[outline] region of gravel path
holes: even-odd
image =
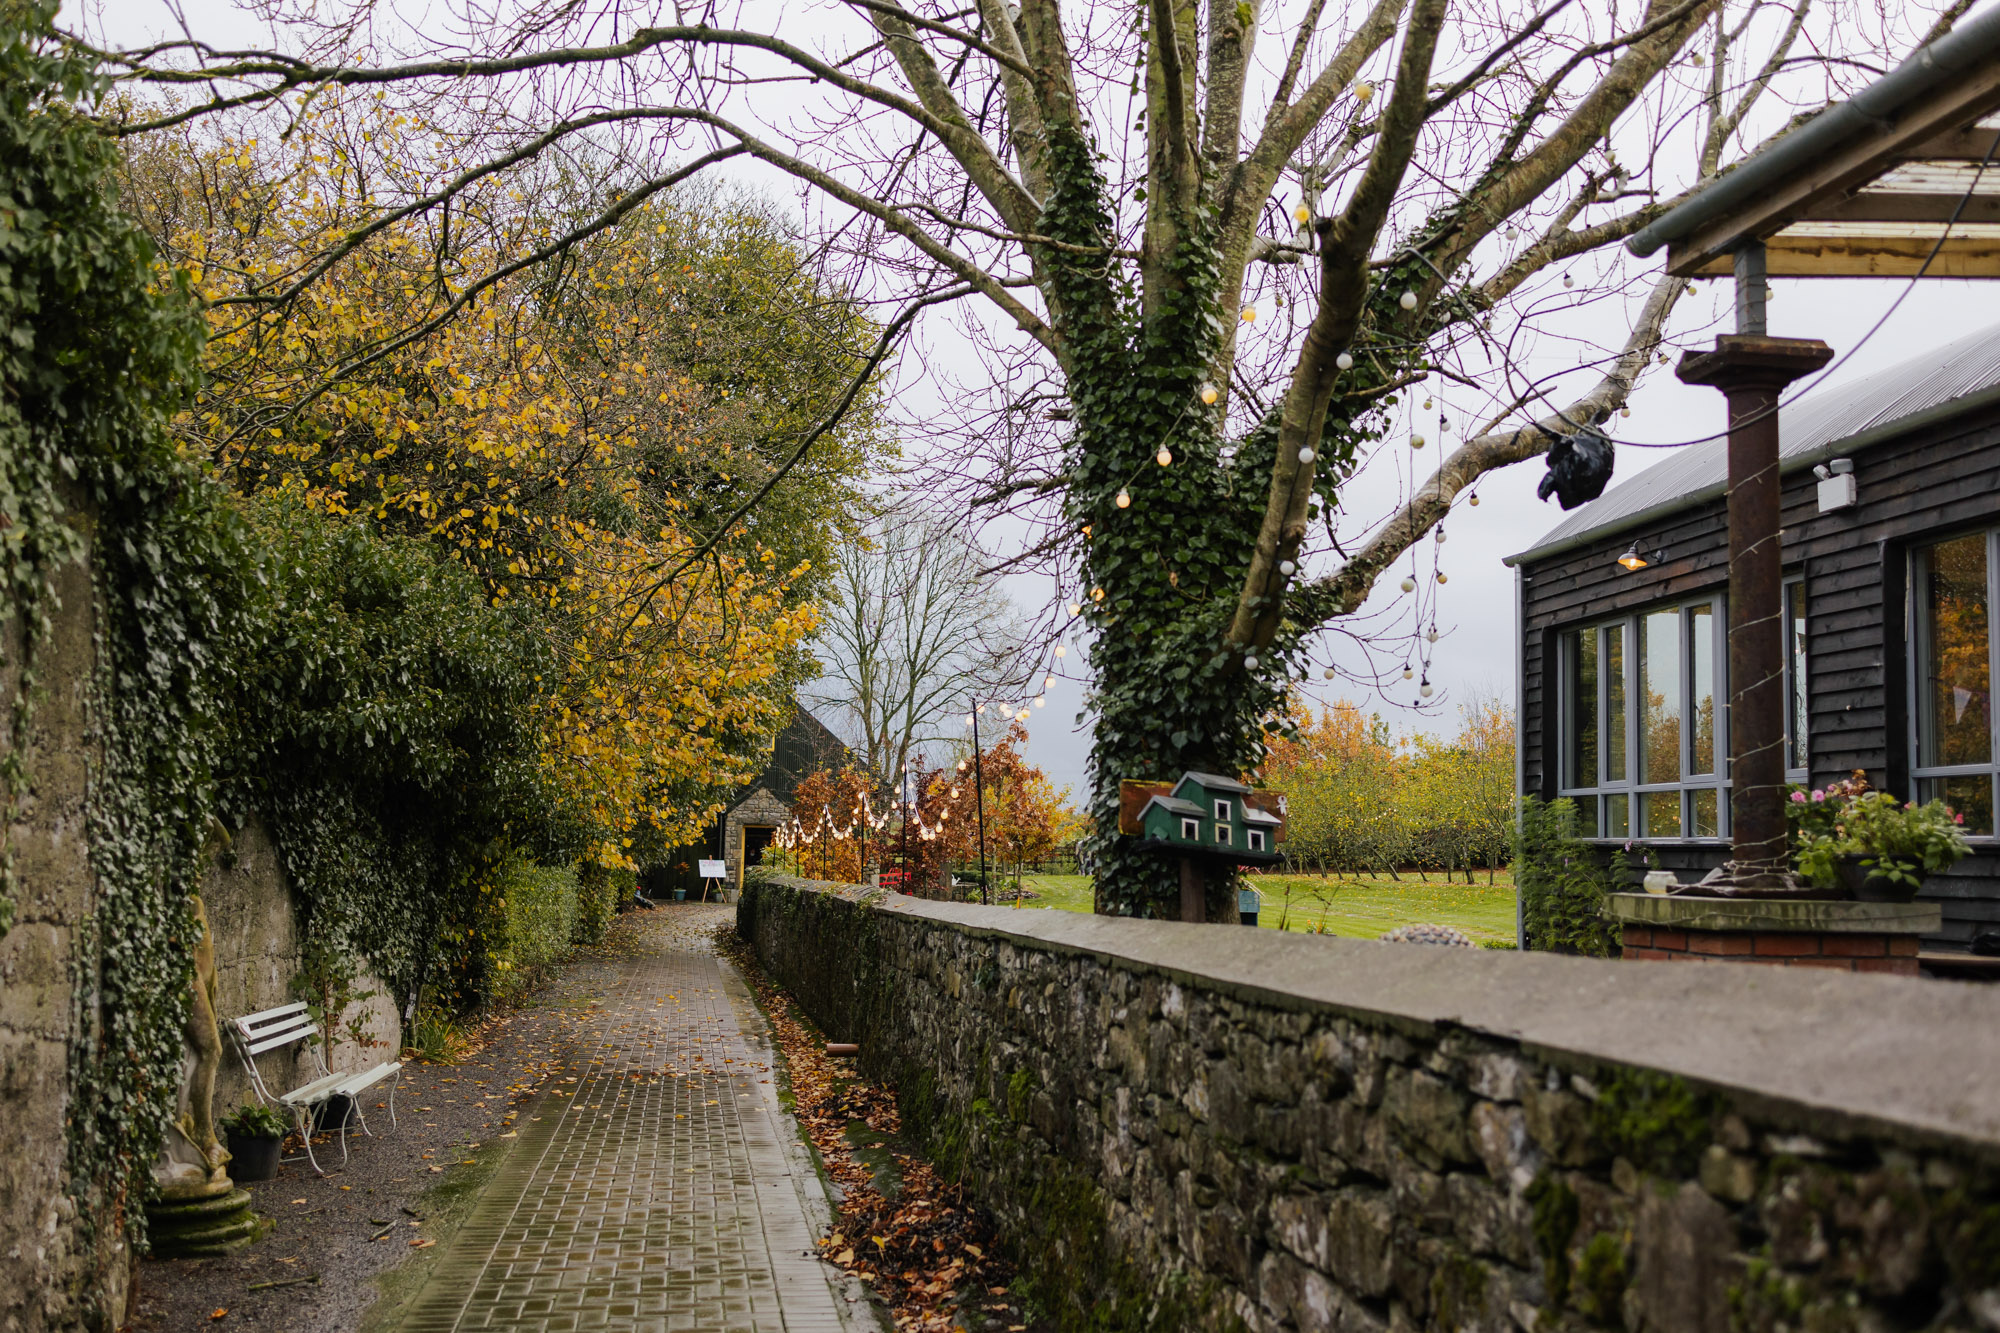
[[[483,1250],[482,1274],[505,1274],[493,1258],[525,1225],[545,1234],[554,1218],[520,1203],[567,1171],[567,1189],[593,1174],[615,1206],[594,1214],[611,1253],[667,1280],[704,1255],[740,1251],[789,1249],[811,1267],[819,1309],[838,1319],[867,1308],[831,1291],[822,1264],[801,1258],[824,1219],[825,1199],[771,1090],[764,1028],[731,969],[714,958],[708,940],[733,907],[686,905],[621,916],[602,947],[584,952],[521,1008],[497,1017],[477,1033],[479,1048],[454,1066],[409,1065],[397,1098],[401,1127],[355,1143],[346,1169],[318,1179],[303,1162],[285,1164],[273,1181],[250,1184],[258,1211],[276,1222],[272,1235],[227,1260],[142,1262],[131,1333],[177,1333],[197,1329],[333,1333],[394,1328],[404,1316],[437,1309],[437,1294]],[[559,1264],[546,1242],[537,1261],[558,1285],[592,1271],[587,1260],[598,1252],[590,1227],[574,1227]],[[771,1323],[763,1317],[775,1285],[751,1286],[752,1323],[707,1319],[687,1328],[839,1327],[816,1322]],[[668,1327],[663,1320],[623,1324],[588,1315],[581,1327]],[[809,1290],[790,1265],[772,1262],[766,1272]],[[481,1327],[561,1328],[523,1316]],[[316,1276],[320,1280],[251,1292],[253,1284]],[[602,1170],[586,1166],[593,1144]]]

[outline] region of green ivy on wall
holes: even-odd
[[[1513,862],[1515,878],[1521,901],[1527,948],[1600,957],[1616,957],[1620,950],[1620,933],[1606,912],[1605,896],[1612,888],[1614,874],[1599,861],[1596,849],[1579,836],[1577,807],[1568,797],[1549,802],[1525,795]]]

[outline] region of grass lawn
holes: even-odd
[[[1510,873],[1501,871],[1489,887],[1484,873],[1476,873],[1476,883],[1445,882],[1434,872],[1426,882],[1409,873],[1401,879],[1263,875],[1251,877],[1264,896],[1259,926],[1276,929],[1282,921],[1290,932],[1320,931],[1351,938],[1373,939],[1400,925],[1420,922],[1455,927],[1475,939],[1511,942],[1515,935],[1515,893]],[[1093,910],[1092,882],[1088,876],[1026,876],[1023,884],[1041,897],[1022,908],[1048,908],[1084,912]]]

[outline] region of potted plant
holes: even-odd
[[[271,1179],[276,1174],[282,1142],[287,1130],[286,1122],[277,1112],[261,1104],[246,1104],[239,1107],[223,1120],[231,1162],[230,1177],[239,1183]]]
[[[1822,888],[1840,887],[1862,901],[1909,901],[1915,897],[1927,875],[1945,869],[1969,853],[1962,831],[1963,818],[1937,799],[1922,806],[1870,788],[1864,774],[1858,769],[1850,779],[1816,790],[1794,789],[1789,806],[1797,833],[1795,863],[1800,874]]]

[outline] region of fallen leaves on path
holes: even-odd
[[[849,1132],[859,1124],[878,1137],[900,1134],[900,1113],[889,1091],[859,1078],[850,1060],[827,1055],[820,1034],[726,927],[716,933],[716,947],[734,963],[757,992],[787,1064],[795,1115],[843,1193],[833,1231],[819,1242],[822,1258],[859,1277],[890,1307],[899,1333],[963,1333],[967,1326],[1024,1329],[1027,1325],[1009,1290],[1015,1271],[1000,1252],[991,1222],[957,1183],[946,1181],[926,1159],[901,1150],[888,1151],[901,1185],[892,1199],[880,1192],[876,1172],[860,1154]],[[885,1144],[871,1140],[866,1146],[878,1150]]]

